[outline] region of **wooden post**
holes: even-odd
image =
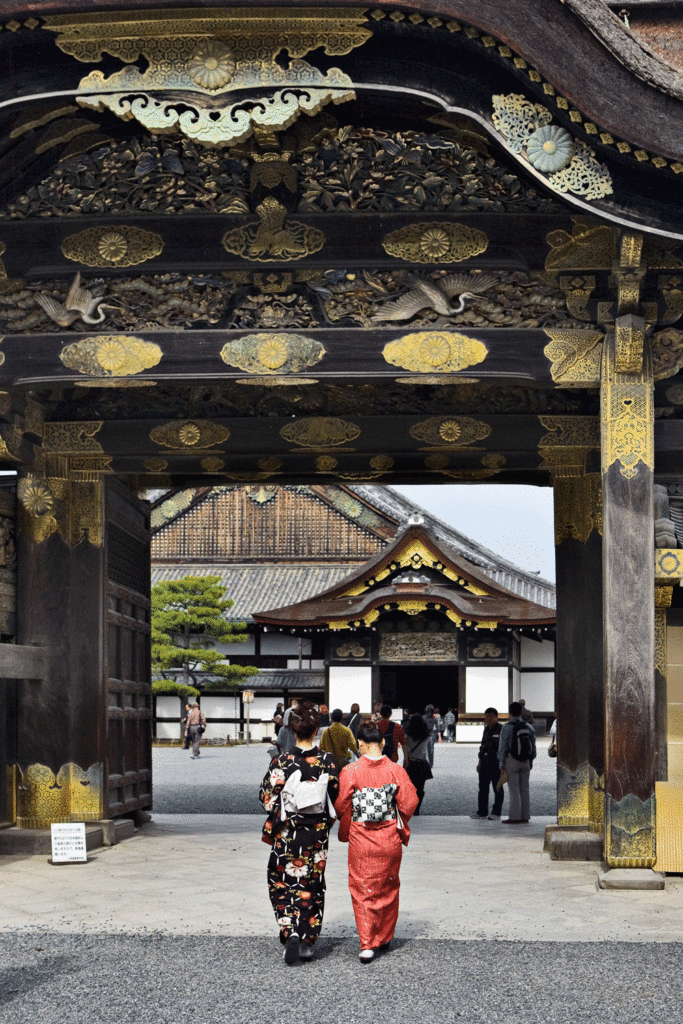
[[[104,636],[105,564],[103,541],[104,489],[102,481],[76,482],[65,477],[31,474],[20,477],[18,488],[18,642],[41,647],[45,658],[45,675],[39,683],[22,680],[17,685],[18,715],[17,752],[17,825],[28,828],[47,828],[52,822],[100,820],[104,814],[105,736]]]
[[[607,335],[604,346],[601,387],[601,432],[603,519],[604,524],[603,555],[604,669],[605,705],[605,859],[610,867],[651,868],[655,862],[654,787],[656,770],[654,666],[655,662],[653,472],[654,465],[653,418],[653,378],[650,345],[645,339],[644,322],[633,316],[618,317],[615,332]]]
[[[600,474],[590,473],[554,479],[557,595],[556,681],[558,825],[581,826],[597,833],[603,830],[604,719],[602,651],[602,511]]]

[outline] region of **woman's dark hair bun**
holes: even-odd
[[[289,721],[290,728],[297,738],[302,739],[311,739],[317,731],[319,726],[320,717],[314,706],[311,702],[301,702],[296,708],[291,711]]]
[[[357,739],[368,744],[383,744],[383,738],[382,734],[374,722],[365,722],[358,728]]]

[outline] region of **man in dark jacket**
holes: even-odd
[[[479,757],[477,768],[479,775],[478,812],[469,816],[476,819],[500,820],[504,794],[504,788],[496,789],[500,774],[498,755],[499,739],[503,723],[499,723],[497,709],[489,706],[484,713],[485,726],[479,751]],[[492,813],[488,815],[489,785],[493,787],[494,799]]]

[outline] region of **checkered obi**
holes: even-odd
[[[375,788],[368,787],[354,791],[352,798],[352,821],[357,822],[378,822],[396,819],[397,815],[397,810],[395,802],[395,795],[399,786],[395,784],[386,784],[381,787]]]

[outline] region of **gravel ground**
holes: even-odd
[[[259,785],[269,764],[265,744],[227,748],[206,746],[197,761],[191,760],[189,753],[179,748],[154,748],[154,810],[159,813],[180,814],[263,814],[257,798]],[[424,815],[467,815],[477,810],[477,778],[476,769],[478,746],[474,744],[437,744],[435,751],[434,779],[427,783],[425,800],[422,809]],[[556,761],[547,757],[548,738],[538,741],[538,756],[531,774],[531,816],[555,816],[557,807],[556,794]],[[502,813],[507,814],[507,794]]]
[[[286,1024],[313,1021],[317,1024],[368,1024],[384,1018],[402,1023],[452,1024],[460,1019],[470,1024],[578,1024],[649,1024],[682,1021],[683,989],[680,967],[683,944],[595,944],[570,943],[419,941],[400,940],[380,961],[362,968],[357,959],[357,940],[322,937],[313,963],[285,967],[277,939],[178,938],[156,933],[138,937],[58,935],[52,932],[1,936],[0,1020],[19,1024],[145,1024],[184,1024],[188,1021],[251,1024]]]

